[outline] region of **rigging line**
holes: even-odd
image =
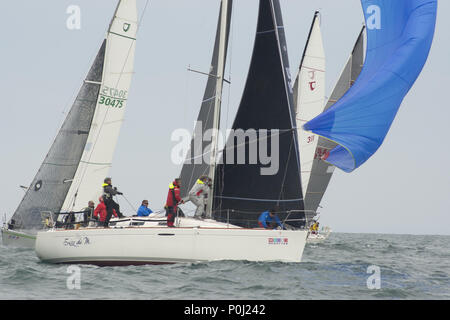
[[[212,100],[207,101],[208,104],[209,102],[209,106],[207,115],[205,120],[207,120],[204,122],[208,123],[210,118],[212,107],[211,109],[211,105],[214,101]],[[187,186],[190,186],[195,179],[193,176],[194,174],[194,169],[193,171],[192,169],[191,174],[189,181],[189,185]],[[194,126],[194,134],[195,134],[196,130],[195,129],[197,127],[198,123],[198,118],[197,121],[196,126]],[[204,106],[204,102],[202,102],[200,110],[202,110],[203,106]],[[193,136],[191,140],[191,146],[194,139],[194,136]],[[185,161],[187,160],[191,160],[193,158],[188,159],[186,157]],[[209,78],[206,85],[208,88],[208,84]],[[189,155],[189,151],[188,154],[185,156],[187,157]],[[216,87],[216,85],[214,88],[214,92]],[[203,122],[202,124],[202,130],[203,128]],[[194,163],[193,165],[195,166],[196,164]],[[192,151],[192,149],[188,150],[191,151]],[[188,192],[190,191],[188,190],[187,190]],[[206,90],[205,93],[206,95]]]
[[[279,195],[279,199],[281,199],[286,178],[287,173],[288,165],[286,165],[285,171],[281,185],[280,193]],[[292,145],[294,141],[294,135],[291,140],[289,151],[289,152],[286,163],[288,164],[291,156],[292,146]]]
[[[231,77],[232,71],[233,54],[234,32],[234,26],[235,16],[232,10],[231,15],[230,30],[228,34],[228,46],[229,48],[227,50],[228,54],[227,54],[229,62],[229,74],[228,79],[229,77],[230,83],[228,88],[227,107],[226,118],[225,127],[228,128],[229,113],[230,101],[232,86],[232,81]]]
[[[214,109],[212,104],[215,103],[215,99],[217,95],[217,83],[215,80],[214,87],[214,95],[211,97],[207,97],[208,91],[210,80],[210,76],[217,78],[217,74],[219,73],[218,55],[215,55],[216,51],[215,49],[217,40],[220,40],[220,37],[215,39],[215,43],[213,51],[213,58],[211,62],[210,71],[206,85],[205,91],[201,105],[200,109],[201,111],[205,107],[205,103],[209,103],[209,107],[206,115],[205,122],[206,124],[210,122],[209,120],[213,110]],[[197,179],[193,176],[195,170],[192,170],[189,180],[188,188],[193,184],[191,183]],[[197,123],[194,129],[194,134],[195,134],[199,119],[197,117]],[[185,161],[194,159],[200,156],[196,156],[193,158],[186,158]],[[192,155],[192,149],[190,149],[187,155],[186,156]],[[203,163],[199,164],[193,163],[194,167],[197,165],[203,165]],[[192,137],[191,142],[191,148],[193,143],[194,137]],[[194,71],[189,66],[188,71]],[[216,69],[211,70],[211,67],[213,67]],[[206,132],[202,129],[202,133]],[[216,75],[212,72],[215,71]],[[211,151],[207,152],[211,154]],[[206,154],[205,152],[202,156]],[[226,81],[225,79],[222,80]],[[202,124],[203,127],[203,121]]]
[[[294,202],[303,200],[303,198],[291,199],[286,199],[282,200],[278,199],[266,199],[250,198],[236,197],[218,196],[214,196],[214,198],[225,199],[239,200],[246,201],[251,201],[270,202]]]
[[[97,142],[100,135],[101,130],[104,124],[110,108],[106,108],[106,111],[96,136],[90,153],[87,161],[90,162],[93,152],[92,152],[95,148]],[[119,83],[122,77],[124,69],[129,57],[131,50],[135,44],[136,40],[132,40],[126,57],[122,66],[122,68],[114,89],[117,89]],[[149,0],[147,0],[144,8],[143,12],[137,22],[136,38],[139,31],[141,29],[139,28],[141,24],[146,10],[149,2]],[[75,192],[77,193],[85,176],[88,166],[84,166],[82,174]],[[117,17],[116,18],[116,14],[111,21],[110,27],[108,27],[108,32],[112,24]],[[108,37],[108,33],[106,37]],[[72,210],[74,206],[73,204]],[[120,1],[119,4],[120,6]],[[103,78],[102,81],[103,83]]]
[[[133,210],[136,214],[137,212],[137,210],[136,209],[124,195],[122,194],[121,196],[125,199],[128,204]]]
[[[242,143],[236,145],[228,146],[230,147],[224,146],[223,149],[217,153],[222,153],[228,150],[233,150],[239,147],[252,144],[258,142],[259,142],[270,139],[268,134],[266,137],[258,137],[255,139],[247,141],[245,141]],[[283,133],[289,132],[293,130],[291,129],[282,130],[276,129],[271,129],[270,136],[271,138],[278,135],[279,136]],[[189,151],[186,157],[185,162],[188,161],[195,160],[205,156],[206,155],[211,153],[211,149],[206,152],[201,153],[203,154],[198,155],[194,155],[194,157],[188,157],[189,155]],[[272,130],[278,130],[278,134],[276,134],[272,133]],[[193,163],[193,165],[200,164],[204,164],[202,163]],[[193,149],[189,149],[190,152]],[[192,156],[192,151],[191,154]]]
[[[293,91],[289,83],[291,78],[291,74],[287,74],[288,70],[285,70],[285,63],[283,53],[281,48],[280,35],[279,31],[280,27],[285,27],[282,25],[278,26],[277,16],[275,10],[275,5],[273,0],[270,1],[272,16],[272,20],[276,29],[275,35],[277,40],[277,44],[283,76],[287,100],[291,121],[291,126],[296,128],[295,114],[292,113],[293,109],[293,100],[291,101],[289,93]],[[296,156],[298,171],[300,171],[300,163],[297,137],[295,134],[293,138],[296,143],[294,147],[296,152]],[[289,60],[286,51],[285,55],[287,60],[286,62],[289,68]],[[287,46],[286,39],[283,46]],[[283,36],[285,40],[285,35],[283,31]],[[278,8],[281,10],[281,7]]]
[[[294,129],[261,129],[264,130],[270,131],[270,135],[268,134],[264,137],[259,137],[259,135],[258,134],[256,139],[250,140],[250,136],[248,143],[245,138],[244,140],[246,140],[242,143],[235,145],[234,143],[230,146],[227,147],[229,139],[229,136],[222,151],[223,152],[239,147],[256,143],[262,141],[266,140],[275,136],[281,136],[281,134],[288,132],[294,131]],[[279,132],[277,133],[273,133],[272,130],[276,130]],[[238,138],[235,135],[234,138]]]

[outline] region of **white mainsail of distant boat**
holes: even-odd
[[[107,33],[95,60],[67,116],[39,170],[14,214],[8,224],[2,228],[3,243],[30,247],[34,247],[36,230],[42,229],[43,225],[41,216],[42,212],[58,213],[62,210],[76,211],[86,207],[89,200],[97,200],[101,189],[101,185],[111,166],[112,158],[120,128],[123,120],[133,70],[136,34],[138,26],[136,0],[121,0],[118,4]]]
[[[318,138],[317,144],[312,161],[311,171],[309,183],[305,192],[305,209],[308,222],[312,222],[312,218],[316,215],[321,201],[324,195],[335,168],[334,166],[324,161],[328,152],[336,146],[335,143],[325,138],[316,136]],[[328,109],[346,93],[356,80],[362,69],[364,62],[364,49],[365,27],[362,27],[353,49],[325,107],[321,112]]]
[[[301,173],[302,189],[306,198],[307,194],[306,191],[310,182],[313,163],[316,153],[319,137],[302,129],[302,125],[320,114],[323,110],[325,102],[325,56],[321,32],[319,12],[315,12],[310,31],[300,65],[299,72],[294,85],[294,93],[296,109],[296,117],[301,165]]]

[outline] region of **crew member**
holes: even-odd
[[[104,226],[107,215],[107,209],[102,197],[100,197],[99,200],[100,201],[96,208],[95,209],[93,215],[94,219],[97,219],[98,221],[98,225],[100,226]],[[113,214],[116,218],[117,216],[117,214],[115,210],[113,208]]]
[[[83,226],[87,226],[89,222],[90,219],[92,219],[94,210],[95,210],[95,204],[92,200],[88,202],[88,206],[81,210],[84,212],[84,221]]]
[[[148,209],[148,204],[149,204],[148,200],[143,200],[141,205],[138,210],[137,213],[138,216],[148,216],[153,212],[149,207]]]
[[[181,179],[177,178],[170,184],[165,207],[166,209],[167,223],[168,227],[174,227],[174,223],[178,207],[179,204],[183,203],[183,201],[180,196],[180,193]]]
[[[319,223],[320,222],[316,221],[315,222],[310,228],[312,234],[317,234],[318,232],[319,227]]]
[[[197,206],[197,208],[194,217],[199,218],[204,217],[205,213],[205,208],[207,203],[211,185],[210,183],[211,179],[206,176],[201,176],[196,183],[192,188],[189,193],[189,199],[193,204]]]
[[[274,229],[278,226],[284,229],[284,228],[280,220],[276,214],[276,210],[273,208],[267,211],[266,211],[261,214],[258,220],[258,225],[263,228],[268,229]]]
[[[123,216],[123,215],[120,211],[120,209],[119,204],[116,203],[113,198],[114,195],[123,195],[123,193],[118,191],[117,188],[112,186],[111,178],[108,177],[104,179],[103,190],[103,199],[106,206],[107,214],[107,215],[104,223],[106,228],[107,226],[108,228],[109,222],[113,214],[113,210],[115,210],[119,217],[120,218],[124,217]]]

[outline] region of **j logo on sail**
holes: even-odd
[[[128,23],[124,23],[123,26],[123,30],[124,32],[128,32],[130,28],[131,25]]]
[[[315,72],[314,70],[310,70],[312,71],[308,71],[309,78],[315,81],[310,81],[309,84],[310,90],[313,91],[316,89]]]

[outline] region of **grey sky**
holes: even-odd
[[[2,38],[0,87],[2,91],[0,126],[1,155],[0,160],[0,181],[1,215],[11,216],[24,194],[18,185],[29,185],[47,152],[65,116],[64,112],[69,109],[101,43],[117,2],[109,0],[63,0],[43,1],[18,0],[1,2]],[[414,86],[405,99],[384,143],[373,157],[351,174],[336,170],[322,203],[320,223],[340,232],[408,233],[417,234],[450,234],[450,171],[447,163],[450,158],[450,152],[447,144],[450,139],[448,89],[450,83],[449,0],[440,0],[436,33],[428,61]],[[206,80],[203,76],[186,71],[188,66],[205,71],[209,69],[220,0],[150,0],[138,35],[135,68],[126,116],[116,150],[112,172],[113,182],[137,208],[143,198],[149,199],[151,209],[160,209],[164,205],[168,184],[179,174],[181,167],[171,163],[171,149],[176,143],[170,140],[171,132],[178,128],[192,129],[201,101]],[[327,59],[327,95],[331,91],[359,33],[363,18],[359,0],[281,0],[292,76],[296,75],[314,11],[319,9],[322,15],[322,29]],[[230,127],[239,104],[248,69],[254,39],[258,0],[235,0],[230,52],[226,75],[233,83],[225,88],[222,118],[222,125]],[[81,9],[81,30],[69,30],[66,26],[68,5],[78,5]],[[131,215],[130,207],[122,199],[120,205]],[[140,16],[146,1],[138,0]]]

